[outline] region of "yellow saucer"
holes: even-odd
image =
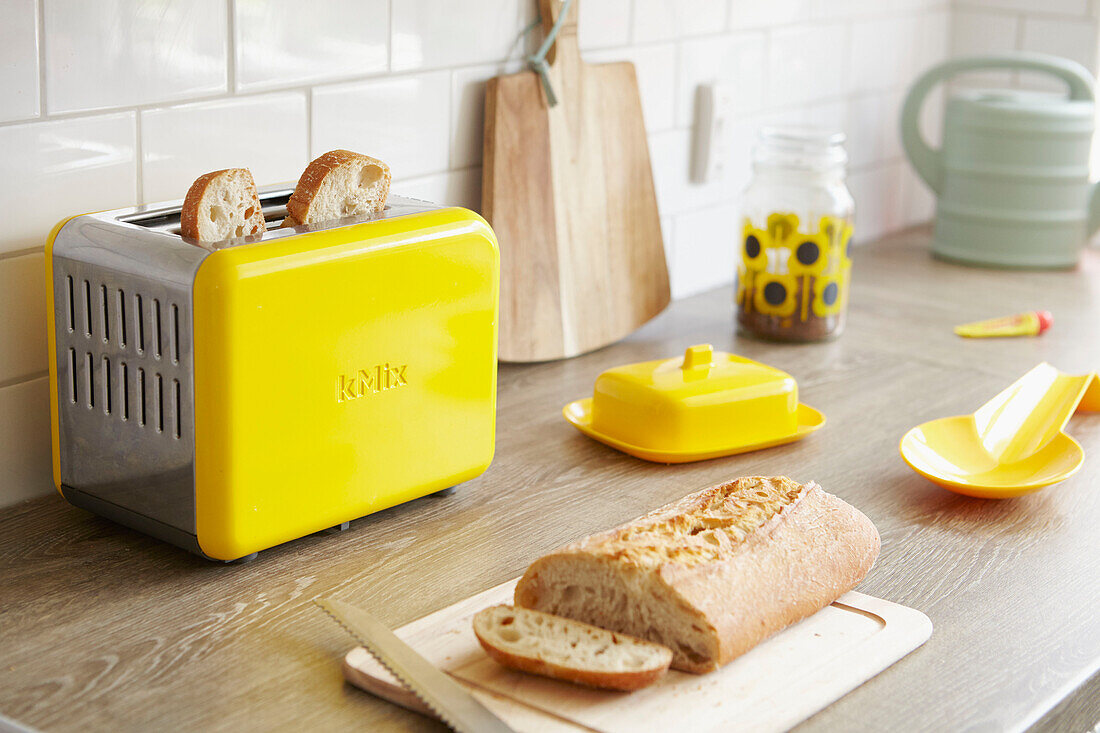
[[[1044,448],[1022,460],[1007,464],[999,463],[977,447],[976,432],[971,414],[937,421],[911,429],[902,439],[899,447],[902,458],[914,471],[937,485],[960,494],[980,498],[1014,498],[1062,481],[1075,474],[1083,464],[1084,452],[1074,439],[1064,433],[1057,433]]]
[[[1100,408],[1100,382],[1094,373],[1079,375],[1066,374],[1042,362],[972,414],[931,420],[908,431],[900,441],[899,451],[904,461],[917,473],[947,490],[979,498],[1014,498],[1067,479],[1079,470],[1084,460],[1084,451],[1078,443],[1063,430],[1074,411],[1093,411]]]
[[[570,403],[563,408],[563,417],[582,433],[604,444],[635,457],[648,461],[668,464],[693,462],[743,453],[798,441],[825,425],[825,415],[813,408],[800,403],[797,410],[797,427],[794,433],[779,438],[757,443],[738,445],[725,448],[699,452],[693,451],[664,451],[634,446],[594,430],[592,426],[592,398],[583,398]]]

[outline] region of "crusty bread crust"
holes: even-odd
[[[670,650],[647,641],[602,629],[574,620],[555,617],[530,609],[496,606],[482,610],[475,616],[473,624],[474,631],[482,647],[493,660],[504,666],[526,672],[563,680],[595,688],[628,691],[640,689],[654,683],[666,673],[672,657]],[[570,629],[580,637],[580,643],[573,646],[580,647],[572,664],[556,663],[547,657],[553,655],[517,651],[514,646],[502,643],[492,627],[500,611],[517,617],[536,615]],[[629,670],[623,669],[615,670],[597,669],[591,660],[598,660],[596,643],[606,646],[610,644],[641,649],[652,660],[646,668]]]
[[[559,549],[533,563],[515,588],[515,604],[573,618],[668,645],[674,651],[673,668],[696,673],[711,671],[741,655],[772,634],[820,610],[860,582],[872,566],[881,546],[877,530],[865,515],[813,483],[803,486],[784,477],[746,477],[697,492],[625,525]],[[610,613],[598,603],[570,604],[562,586],[574,586],[596,598],[613,597],[633,610],[647,606],[648,619],[641,621],[629,613]]]
[[[202,241],[219,241],[237,236],[248,236],[266,231],[266,223],[263,216],[262,207],[252,174],[248,169],[236,168],[209,172],[198,177],[187,192],[180,214],[181,236]],[[215,196],[217,187],[229,187],[234,186],[243,186],[240,210],[226,212],[229,218],[239,221],[240,233],[230,232],[224,236],[213,234],[214,228],[209,222],[203,222],[201,218],[214,202],[206,199]]]
[[[378,169],[381,173],[377,193],[372,196],[369,202],[369,211],[357,212],[344,212],[340,215],[352,215],[356,213],[379,213],[384,210],[392,178],[389,166],[381,160],[347,150],[333,150],[322,155],[310,163],[303,173],[286,205],[289,216],[298,224],[309,224],[340,217],[329,211],[321,211],[317,197],[328,177],[337,175],[341,168],[353,165],[370,166]]]

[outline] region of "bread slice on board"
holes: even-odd
[[[672,659],[672,653],[667,647],[572,620],[528,609],[500,605],[481,610],[473,619],[474,632],[487,654],[503,666],[598,688],[628,691],[651,685],[666,672]]]
[[[516,586],[514,603],[661,643],[673,650],[672,668],[697,673],[709,672],[741,655],[772,634],[820,610],[859,583],[873,565],[881,546],[877,530],[866,516],[812,482],[803,486],[785,477],[745,477],[697,492],[622,526],[566,546],[534,562]]]
[[[184,200],[180,218],[182,236],[205,242],[213,242],[261,233],[267,230],[256,186],[249,169],[233,168],[206,173],[198,178],[191,186]]]
[[[292,220],[291,225],[310,224],[357,215],[383,212],[388,195],[392,176],[388,165],[380,160],[346,150],[332,150],[312,161],[303,173],[287,203],[288,218]]]

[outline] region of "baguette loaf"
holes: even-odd
[[[858,584],[871,567],[881,547],[877,530],[866,516],[812,482],[803,486],[785,477],[745,477],[697,492],[622,526],[566,546],[533,562],[515,589],[515,605],[563,616],[665,645],[673,651],[672,668],[695,673],[709,672],[741,655],[772,634],[821,609]]]
[[[636,690],[653,683],[667,671],[672,657],[671,651],[663,646],[575,621],[532,610],[502,605],[485,609],[474,616],[473,624],[474,632],[487,654],[497,662],[510,668],[603,689]]]
[[[217,171],[201,175],[191,186],[185,198],[180,217],[181,235],[205,242],[213,242],[261,233],[267,230],[257,190],[252,175],[248,169],[236,168]]]
[[[391,173],[387,164],[371,157],[345,150],[333,150],[312,161],[303,173],[286,205],[290,226],[310,224],[361,214],[380,213],[384,210],[390,187]]]

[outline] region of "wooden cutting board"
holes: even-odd
[[[661,312],[669,302],[669,283],[639,92],[633,65],[627,62],[592,65],[581,61],[577,43],[577,0],[573,2],[547,60],[558,105],[550,107],[538,75],[532,71],[496,77],[487,85],[483,177],[483,212],[496,234],[501,248],[500,357],[503,361],[530,362],[575,356],[619,340]],[[539,0],[543,29],[547,32],[561,12],[561,0]]]
[[[790,728],[835,701],[924,643],[932,633],[931,621],[919,611],[856,592],[847,593],[829,607],[779,633],[716,672],[702,676],[671,671],[654,686],[631,693],[599,691],[509,670],[488,659],[472,631],[472,615],[487,606],[511,602],[516,579],[429,615],[397,630],[396,634],[433,663],[459,680],[484,704],[517,731],[535,733],[591,731],[781,731]],[[349,682],[379,696],[428,715],[429,711],[362,647],[351,650],[344,659],[344,673]]]

